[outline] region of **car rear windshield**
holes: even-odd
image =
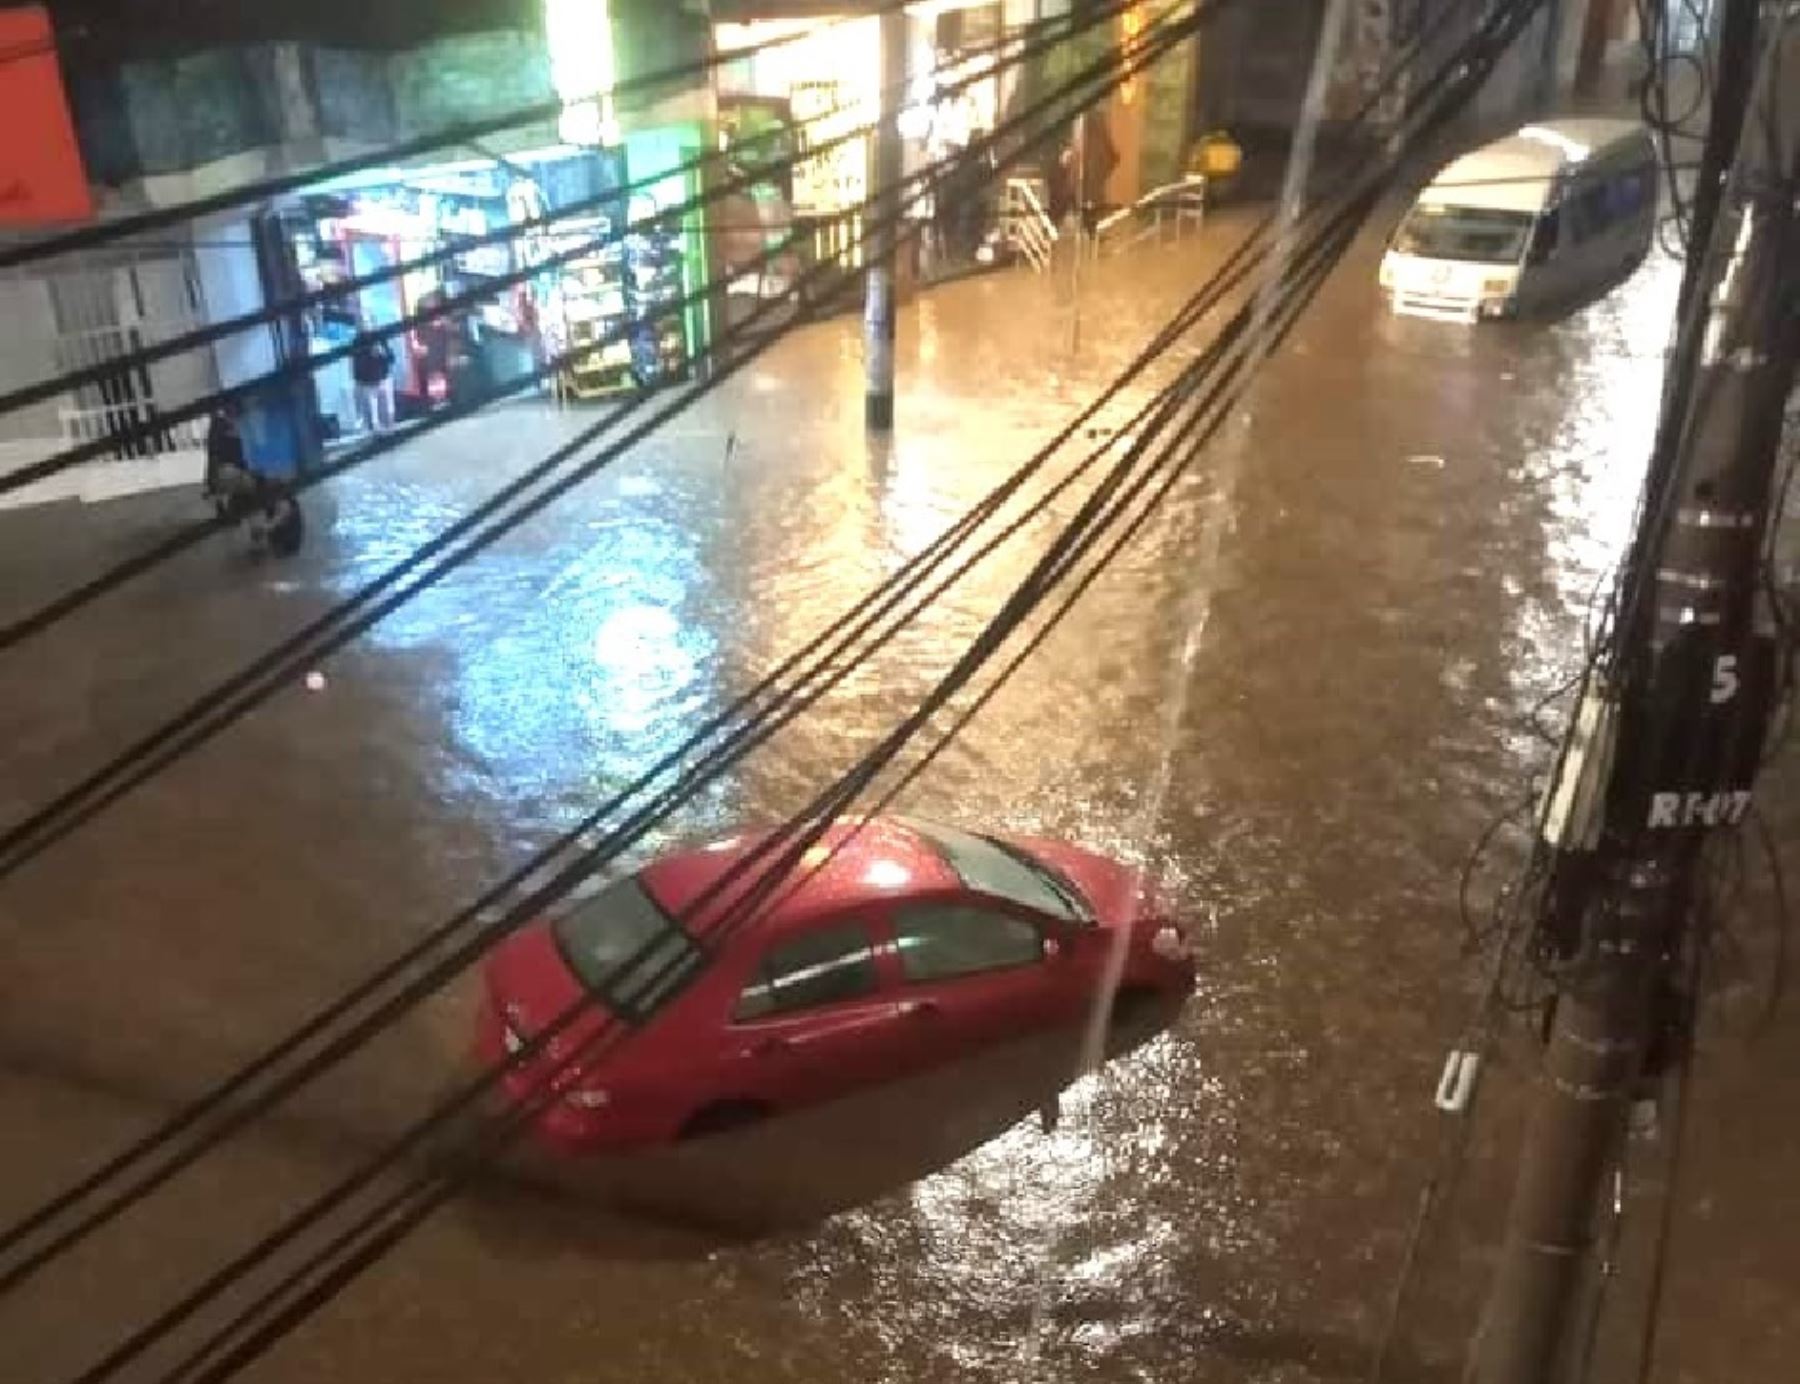
[[[1091,921],[1091,911],[1076,887],[1059,872],[1019,848],[991,837],[933,823],[908,820],[905,825],[932,846],[968,888],[1009,900],[1051,916],[1074,922]]]
[[[691,973],[700,955],[691,938],[633,877],[617,881],[576,903],[552,921],[552,932],[565,962],[588,990],[606,1002],[610,1008],[628,1016],[638,1016],[653,1010]]]
[[[1407,216],[1395,236],[1394,248],[1401,253],[1426,258],[1497,264],[1517,264],[1522,258],[1536,217],[1530,212],[1420,204]]]

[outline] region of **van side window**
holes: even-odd
[[[1537,220],[1528,254],[1528,263],[1532,265],[1546,264],[1556,252],[1560,230],[1561,208],[1548,209]]]
[[[1583,189],[1570,205],[1572,220],[1571,227],[1575,241],[1579,243],[1604,233],[1612,223],[1612,190],[1609,182],[1601,181]]]
[[[1637,167],[1610,174],[1585,189],[1571,200],[1572,232],[1576,241],[1583,241],[1604,233],[1643,214],[1653,194],[1655,175],[1652,169]]]
[[[1649,205],[1654,194],[1656,174],[1653,168],[1638,167],[1622,174],[1615,185],[1615,211],[1622,220],[1638,217]]]

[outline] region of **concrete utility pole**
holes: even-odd
[[[869,247],[865,309],[865,423],[870,431],[890,432],[894,424],[894,368],[899,227],[898,218],[903,201],[898,185],[903,174],[903,148],[898,117],[907,99],[907,14],[896,6],[880,16],[881,86],[879,121],[874,139],[873,172],[875,195],[872,211],[879,228],[865,242]]]
[[[1659,1075],[1657,1053],[1681,1048],[1691,1014],[1690,961],[1705,940],[1692,932],[1700,852],[1715,829],[1736,825],[1748,810],[1776,695],[1776,631],[1760,580],[1786,406],[1800,357],[1800,227],[1794,200],[1800,181],[1800,102],[1781,92],[1782,76],[1800,70],[1800,37],[1777,36],[1769,42],[1710,244],[1689,249],[1708,258],[1699,305],[1673,361],[1694,371],[1691,387],[1666,391],[1667,466],[1653,464],[1645,509],[1622,583],[1612,643],[1584,696],[1541,826],[1554,858],[1539,942],[1552,958],[1560,987],[1497,1276],[1466,1375],[1471,1384],[1548,1384],[1563,1377],[1603,1183],[1619,1152],[1630,1100]]]

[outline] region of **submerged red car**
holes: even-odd
[[[1045,840],[985,835],[908,818],[835,823],[793,877],[756,911],[732,894],[761,835],[735,837],[667,856],[523,929],[497,948],[487,963],[476,1055],[496,1065],[584,1001],[579,1018],[505,1076],[505,1094],[515,1102],[550,1088],[556,1094],[534,1123],[539,1139],[566,1153],[622,1148],[714,1133],[948,1063],[980,1046],[1085,1021],[1116,938],[1126,947],[1118,1000],[1124,1009],[1148,1000],[1177,1004],[1194,988],[1194,965],[1181,923],[1153,898],[1140,872],[1086,850]],[[602,1032],[636,1027],[626,1042]]]

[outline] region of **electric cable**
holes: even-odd
[[[297,496],[435,430],[459,422],[492,403],[525,392],[606,346],[624,339],[631,329],[627,324],[607,330],[600,338],[573,348],[471,398],[450,403],[407,429],[362,442],[325,465],[313,469],[287,486],[288,494]],[[197,521],[139,551],[130,554],[61,595],[0,626],[0,654],[45,631],[90,604],[119,589],[230,526],[230,521],[219,516]],[[716,291],[717,281],[712,281],[659,306],[649,320],[659,321],[706,301]],[[767,247],[748,267],[765,267],[790,252],[800,235],[795,230],[774,247]],[[1017,63],[1032,55],[1021,52],[1011,60]],[[802,155],[781,163],[790,168]],[[803,157],[817,156],[816,147]],[[756,176],[768,176],[768,168]]]
[[[997,629],[1004,629],[1008,615],[1019,613],[1013,609],[1021,598],[1029,599],[1034,582],[1048,575],[1047,564],[1055,561],[1054,544],[1053,551],[1035,568],[1031,579],[1022,585],[1014,600],[991,622],[983,638],[978,640],[958,663],[958,671],[978,665],[986,656],[983,647],[984,640]],[[904,745],[910,737],[961,684],[952,678],[940,684],[938,692],[926,700],[908,721],[890,735],[883,747],[895,750]],[[793,852],[804,852],[807,843],[802,842],[791,848],[789,857],[775,873],[777,879],[781,878],[796,865],[801,857]],[[873,775],[872,760],[866,757],[862,763],[861,774],[863,784]],[[830,798],[815,801],[814,810],[823,812],[835,806],[837,802]],[[1340,235],[1335,243],[1340,253],[1349,243],[1348,235]],[[320,1285],[315,1285],[314,1289],[309,1290],[309,1297],[316,1301],[316,1295]],[[820,823],[816,831],[824,831],[829,821]],[[554,1094],[555,1086],[547,1084],[544,1089]],[[236,1363],[242,1363],[243,1357],[239,1355],[234,1357]],[[546,1035],[541,1033],[533,1036],[542,1040]],[[1222,410],[1217,417],[1221,420],[1225,415]],[[208,1373],[205,1377],[219,1377],[215,1374]],[[678,959],[669,964],[674,965],[680,964]],[[571,1061],[582,1060],[578,1056]],[[382,1238],[388,1238],[385,1230]],[[225,1368],[231,1367],[228,1363]]]
[[[44,1207],[37,1214],[12,1227],[1,1244],[8,1248],[16,1247],[22,1237],[42,1226],[47,1220],[103,1187],[105,1183],[237,1095],[242,1089],[344,1013],[355,1002],[426,953],[430,945],[456,929],[532,873],[543,868],[556,853],[566,849],[602,817],[644,784],[663,772],[692,745],[692,741],[613,802],[587,818],[570,833],[525,864],[494,891],[446,925],[428,935],[426,941],[399,958],[344,1000],[320,1013],[287,1040],[268,1051],[170,1121]],[[1179,313],[1128,374],[1135,374],[1174,333],[1185,326]],[[1072,434],[1085,417],[1091,417],[1108,396],[1102,395],[1068,426],[1039,459],[1046,457]],[[282,1091],[264,1100],[259,1100],[253,1109],[233,1113],[229,1122],[233,1129],[278,1098]],[[1195,321],[1207,308],[1204,291],[1189,303],[1186,316]],[[1234,251],[1229,262],[1241,261],[1249,239]],[[152,1177],[157,1184],[177,1169],[171,1168]],[[133,1191],[143,1192],[150,1186],[141,1182]],[[281,1090],[291,1090],[296,1082],[288,1082]],[[119,1209],[118,1201],[102,1211]],[[214,1138],[223,1137],[228,1130],[216,1132]],[[702,736],[714,728],[703,727]],[[760,688],[749,694],[753,699]],[[92,1229],[92,1220],[85,1228]]]
[[[476,234],[447,236],[442,245],[411,258],[265,304],[261,307],[188,330],[120,355],[0,393],[0,415],[224,339],[453,260],[475,250],[508,243],[568,221],[628,203],[631,197],[720,165],[748,146],[765,144],[790,132],[779,127],[751,135],[728,151],[707,150],[655,174],[642,175],[619,186]],[[0,477],[0,494],[47,477],[120,446],[154,438],[160,431],[237,399],[242,399],[336,363],[350,346],[310,355],[276,370],[199,397],[173,411],[164,411]],[[481,300],[628,237],[637,223],[627,220],[625,224],[498,277],[445,302],[366,333],[369,340],[388,340]],[[973,52],[974,58],[994,58],[1015,44],[1026,44],[1019,54],[943,87],[950,95],[1043,52],[1050,42],[1063,41],[1122,12],[1131,0],[1113,0],[1092,14],[1057,16],[1007,30]],[[714,186],[676,206],[657,209],[647,222],[682,217],[862,137],[880,126],[877,120],[863,122],[812,147]],[[801,129],[867,106],[867,97],[849,98],[802,121]],[[481,155],[502,166],[507,161],[478,149]]]
[[[617,81],[608,89],[557,97],[391,144],[378,150],[241,185],[206,196],[26,242],[22,245],[0,248],[0,270],[8,269],[263,203],[317,184],[479,141],[508,130],[556,121],[569,106],[610,97],[651,92],[689,81],[725,66],[796,43],[816,30],[799,29],[735,49],[708,53],[705,57]],[[913,0],[873,0],[854,14],[838,16],[821,27],[829,28],[902,9]]]
[[[1611,635],[1615,643],[1636,631],[1655,582],[1643,575],[1653,567],[1640,547],[1666,526],[1676,502],[1675,463],[1683,421],[1702,406],[1719,386],[1715,371],[1698,371],[1704,326],[1713,316],[1708,293],[1695,291],[1680,306],[1664,386],[1662,406],[1650,467],[1640,494],[1639,514],[1652,516],[1640,525],[1613,597],[1616,614]],[[1731,238],[1721,234],[1716,215],[1707,244],[1690,247],[1690,253],[1702,256],[1701,269],[1694,275],[1695,283],[1713,283],[1721,264],[1733,254]],[[1764,62],[1777,67],[1792,6],[1782,6],[1766,42]],[[1730,175],[1720,193],[1720,213],[1733,193],[1748,196],[1769,191],[1747,187]],[[1616,661],[1616,650],[1608,650],[1609,661]],[[1629,678],[1634,670],[1622,670],[1622,678]]]
[[[1706,136],[1694,123],[1710,109],[1714,91],[1712,66],[1706,55],[1704,23],[1696,26],[1702,38],[1698,49],[1680,46],[1670,24],[1667,8],[1650,0],[1633,0],[1638,20],[1640,44],[1646,70],[1638,95],[1641,118],[1654,135],[1671,201],[1672,212],[1661,221],[1659,235],[1665,250],[1677,259],[1685,255],[1693,209],[1677,175],[1676,142],[1700,143]],[[1690,72],[1696,80],[1689,104],[1678,113],[1671,110],[1671,86],[1677,73]],[[1690,19],[1697,13],[1691,0],[1677,0]]]
[[[437,943],[471,921],[577,841],[596,824],[675,765],[734,715],[755,703],[766,689],[825,640],[828,629],[732,706],[706,724],[693,737],[620,794],[515,871],[497,887],[342,999],[317,1015],[289,1037],[153,1133],[1,1235],[0,1248],[10,1250],[61,1213],[74,1207],[162,1144],[228,1103],[284,1056],[325,1029],[369,993],[401,973]],[[1082,411],[1035,459],[1006,481],[962,521],[894,575],[897,581],[949,549],[978,521],[989,514],[1074,434],[1113,394],[1155,360],[1155,352],[1174,335],[1166,328],[1113,388]],[[8,1271],[0,1286],[10,1286],[56,1251],[123,1207],[116,1202],[55,1245]],[[235,1103],[226,1113],[233,1128],[251,1111]],[[1188,305],[1193,318],[1206,310],[1208,295],[1204,292]],[[881,592],[879,588],[842,619],[863,613]]]
[[[1084,505],[1082,515],[1063,533],[1004,608],[960,661],[957,667],[901,726],[896,728],[876,751],[864,756],[852,772],[790,820],[815,822],[759,880],[758,888],[766,894],[790,878],[817,841],[876,774],[919,731],[991,654],[984,641],[998,648],[998,638],[1014,629],[1027,609],[1051,589],[1050,583],[1068,571],[1069,551],[1064,545],[1083,528],[1083,520],[1092,517],[1098,493]],[[450,1194],[461,1179],[453,1176],[411,1184],[386,1201],[364,1225],[389,1219],[376,1238],[365,1243],[361,1253],[384,1249]],[[266,1329],[220,1356],[231,1329],[212,1338],[178,1368],[178,1376],[205,1379],[223,1378],[261,1350],[259,1338],[265,1337]],[[553,1078],[545,1081],[496,1125],[483,1152],[496,1152],[505,1138],[520,1132],[559,1094]],[[930,754],[883,798],[883,807],[929,764],[1051,629],[1047,624],[978,700],[939,741]],[[604,1055],[606,1048],[628,1040],[629,1029],[609,1028],[570,1055],[556,1059],[565,1071]],[[339,1235],[294,1276],[252,1305],[251,1314],[266,1311],[271,1302],[296,1281],[315,1274],[324,1262],[344,1249],[349,1236]],[[555,1036],[591,1005],[583,998],[532,1037],[542,1045],[554,1044]],[[343,1286],[342,1267],[311,1285],[301,1300],[301,1306],[317,1305],[322,1293]],[[762,897],[755,897],[730,926],[742,926],[761,905]],[[1060,618],[1085,589],[1085,583],[1066,600],[1055,618]],[[654,977],[639,984],[640,993],[654,993],[660,981]],[[1136,527],[1121,536],[1111,551],[1114,556]],[[1149,440],[1147,434],[1133,449],[1134,461]],[[1104,560],[1090,570],[1088,581],[1105,569]],[[665,968],[671,972],[685,963],[676,957]],[[1223,407],[1215,415],[1215,428],[1228,414]],[[692,914],[705,908],[698,902],[683,912]],[[211,1356],[211,1363],[197,1373],[189,1373]],[[648,953],[657,944],[649,942],[639,953]],[[1152,507],[1139,514],[1140,521],[1154,511]],[[403,1210],[406,1218],[389,1220]],[[1322,274],[1315,276],[1314,287],[1324,279]],[[1339,236],[1340,250],[1349,240]]]
[[[311,1277],[301,1296],[235,1346],[227,1346],[236,1323],[213,1337],[166,1378],[210,1381],[226,1378],[268,1348],[285,1331],[328,1299],[458,1189],[466,1174],[412,1184],[402,1189],[360,1224],[363,1233],[376,1228],[352,1258],[321,1275],[322,1268],[345,1251],[358,1228],[340,1234],[293,1277],[263,1296],[246,1314],[266,1313],[282,1292]],[[879,814],[935,760],[1041,642],[1155,508],[1153,502],[1113,544],[1107,557],[1096,562],[1058,609],[970,706],[966,707],[921,760],[888,790],[872,811]],[[549,1086],[533,1101],[520,1106],[484,1140],[483,1156],[491,1156],[525,1128],[556,1095]],[[569,1060],[574,1063],[592,1061],[594,1055],[584,1049]],[[1215,417],[1215,429],[1227,415],[1222,411]],[[933,712],[924,708],[921,725]],[[852,825],[851,837],[862,828]],[[775,878],[786,878],[778,868]]]
[[[1719,276],[1719,260],[1735,252],[1733,235],[1714,220],[1709,228],[1711,188],[1702,187],[1696,230],[1689,243],[1670,379],[1666,384],[1655,452],[1640,497],[1632,555],[1614,584],[1606,655],[1616,684],[1640,685],[1661,672],[1645,626],[1658,564],[1650,561],[1678,500],[1676,486],[1688,484],[1679,447],[1718,382],[1710,370],[1700,374],[1700,330],[1714,328],[1713,286]],[[1687,988],[1677,1002],[1677,1075],[1669,1094],[1676,1131],[1653,1256],[1649,1303],[1643,1320],[1638,1366],[1643,1378],[1652,1366],[1688,1109],[1695,1027],[1703,967],[1710,952],[1733,941],[1721,923],[1728,884],[1720,884],[1726,862],[1705,852],[1703,841],[1678,857],[1678,892],[1670,895],[1669,937],[1650,942],[1687,958]],[[1585,898],[1577,922],[1582,931],[1574,957],[1564,965],[1547,969],[1546,979],[1553,988],[1580,978],[1603,960],[1599,949],[1616,942],[1620,901],[1609,892]],[[1673,697],[1649,709],[1648,724],[1636,729],[1641,743],[1674,747],[1682,705]],[[1631,827],[1608,823],[1609,846],[1615,860],[1637,859],[1652,825],[1640,821]],[[1740,157],[1723,192],[1743,204],[1772,195],[1787,203],[1793,190],[1756,187]],[[1701,757],[1713,751],[1689,737],[1685,748],[1670,756],[1669,783],[1698,783]],[[1775,32],[1758,90],[1777,90],[1782,33]],[[1727,95],[1717,91],[1706,158],[1716,160],[1720,126],[1717,106]],[[1604,1303],[1604,1279],[1588,1322],[1590,1353]],[[1740,751],[1746,731],[1763,729],[1741,717],[1729,730]],[[1657,97],[1657,116],[1669,124],[1666,90]],[[1541,907],[1536,922],[1541,930],[1557,925]],[[1658,971],[1658,984],[1669,986],[1672,961]],[[1667,27],[1657,37],[1656,53],[1667,54]],[[1720,763],[1734,762],[1730,744],[1717,756]],[[1666,72],[1652,71],[1652,83],[1666,82]],[[1741,855],[1741,834],[1730,839]],[[1747,593],[1750,608],[1759,593]]]
[[[752,189],[776,171],[787,171],[865,137],[882,123],[879,119],[843,130],[760,170],[751,170],[704,189],[675,207],[658,209],[637,222],[632,220],[498,274],[390,322],[367,326],[351,340],[283,362],[267,371],[166,408],[142,409],[142,416],[116,421],[104,434],[67,445],[51,455],[0,474],[0,496],[129,446],[163,437],[172,428],[201,419],[221,407],[271,395],[329,367],[349,360],[364,344],[386,342],[490,302],[502,292],[593,255],[598,249],[624,240],[643,223],[660,223]],[[1029,60],[1088,27],[1108,22],[1129,0],[1110,0],[1110,6],[1068,21],[1067,31],[1039,34],[1005,62],[945,84],[939,90],[955,94],[990,78],[994,72]],[[65,386],[48,380],[15,393],[30,402],[62,393]],[[129,358],[118,358],[79,373],[103,379],[136,364]],[[233,320],[222,331],[208,327],[188,333],[183,339],[204,336],[209,342],[245,328],[245,321]],[[244,315],[250,326],[287,316],[286,312],[265,307]],[[358,460],[390,449],[418,433],[393,436],[385,448],[365,443]],[[660,304],[655,321],[694,301],[692,292],[678,302]],[[462,254],[466,248],[453,245],[431,252],[438,261]],[[343,291],[335,286],[310,295],[326,301]],[[648,181],[658,184],[682,171],[673,169]],[[324,467],[313,473],[313,482],[337,471]],[[696,167],[718,156],[707,153],[691,161]],[[533,383],[545,373],[541,367],[527,377]],[[608,193],[596,201],[610,201],[623,194]],[[1049,21],[1053,28],[1064,29],[1065,20]],[[493,397],[505,397],[499,390],[488,390]],[[9,629],[4,642],[16,642]]]
[[[401,562],[223,684],[190,704],[187,709],[35,812],[0,833],[0,877],[14,870],[281,688],[286,679],[279,669],[298,649],[307,647],[347,609],[356,609],[433,560],[439,564],[341,631],[310,650],[314,659],[339,648],[409,598],[612,461],[718,382],[715,378],[687,388],[686,394],[628,431],[599,454],[517,506],[513,512],[470,540],[461,552],[439,560],[437,556],[581,450],[599,434],[617,426],[650,402],[647,395],[601,420],[434,537]],[[1189,19],[1151,33],[1155,56],[1169,49],[1198,23]],[[1089,68],[1087,80],[1109,60],[1104,59]],[[979,156],[973,143],[965,157]],[[996,130],[981,153],[1000,136]],[[240,697],[236,710],[226,703]]]

